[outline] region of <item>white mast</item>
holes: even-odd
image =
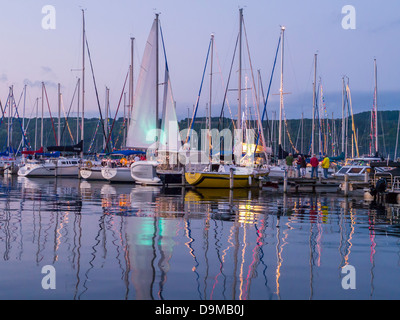
[[[85,30],[85,24],[84,11],[82,8],[82,25],[83,29],[82,44],[82,102],[81,123],[81,139],[83,142],[84,138],[84,126],[85,96],[85,43],[86,39]],[[83,159],[83,152],[84,148],[82,143],[81,159],[82,157]]]
[[[243,13],[243,8],[239,9],[239,60],[238,81],[238,110],[237,125],[237,129],[241,129],[242,128],[241,123],[242,119],[241,118],[241,80],[242,76],[241,72],[242,66],[241,67],[242,53],[242,33]]]
[[[42,97],[41,114],[41,148],[43,145],[43,129],[44,113],[44,82],[42,82]]]
[[[131,63],[130,70],[129,89],[129,100],[128,105],[129,103],[128,110],[128,123],[126,127],[128,128],[130,124],[131,120],[131,115],[133,106],[134,88],[134,73],[133,75],[134,67],[134,42],[135,38],[132,37],[131,40]]]
[[[11,137],[10,132],[11,125],[10,125],[12,109],[11,107],[12,105],[13,91],[13,87],[12,85],[9,89],[9,93],[8,108],[9,111],[8,112],[7,131],[7,150],[9,153],[11,144],[10,141]]]
[[[23,117],[22,123],[23,131],[23,136],[22,145],[24,151],[26,147],[25,144],[25,137],[26,133],[25,122],[25,115],[26,99],[26,89],[27,85],[25,83],[24,90],[24,100]]]
[[[374,103],[375,121],[375,152],[378,153],[378,121],[377,116],[378,118],[377,109],[377,70],[376,59],[374,59],[374,69],[375,87],[375,99]]]
[[[61,106],[61,96],[60,83],[58,83],[58,124],[57,141],[57,145],[60,146],[61,140]]]
[[[399,110],[398,125],[397,127],[396,142],[394,156],[394,161],[396,161],[397,155],[397,150],[399,137],[400,121],[400,112]]]
[[[345,114],[345,81],[343,76],[342,79],[342,126],[341,130],[342,134],[341,139],[341,149],[342,153],[345,153]]]
[[[156,42],[155,40],[156,48],[156,52],[155,56],[156,60],[156,81],[155,85],[156,89],[156,129],[159,129],[159,92],[158,88],[159,82],[159,14],[156,14]]]
[[[79,106],[80,100],[80,80],[78,77],[77,90],[77,125],[76,140],[79,144],[79,126],[80,120],[79,122],[80,104]]]
[[[317,54],[315,54],[314,57],[314,74],[313,93],[313,101],[312,120],[312,127],[311,146],[311,153],[314,154],[315,152],[315,118],[316,98],[316,85],[317,59]]]
[[[283,25],[281,28],[281,43],[282,41],[281,48],[281,72],[280,91],[280,103],[279,122],[279,127],[278,138],[279,136],[278,142],[278,146],[282,146],[282,122],[283,102],[283,81],[284,53],[284,34],[285,28]]]
[[[209,101],[208,120],[208,128],[211,132],[211,114],[212,96],[212,85],[213,67],[213,54],[214,38],[214,34],[211,34],[211,51],[210,70],[210,84]]]
[[[109,105],[109,88],[106,87],[105,102],[105,116],[104,121],[105,135],[108,139],[109,131],[108,133],[109,128],[108,123]],[[106,142],[104,142],[104,150],[107,146],[106,145]]]
[[[214,38],[214,34],[211,34],[211,51],[210,70],[210,86],[209,99],[208,118],[208,127],[209,133],[208,131],[209,139],[209,147],[211,150],[209,150],[209,160],[211,163],[212,156],[212,143],[211,138],[212,140],[211,131],[211,119],[212,91],[212,86],[213,66],[213,56]]]

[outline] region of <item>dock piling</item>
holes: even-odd
[[[234,186],[234,181],[233,168],[230,168],[230,189],[232,190]]]
[[[347,197],[349,194],[349,178],[348,174],[345,174],[344,179],[344,195]]]
[[[287,170],[285,170],[284,177],[283,192],[286,193],[287,193],[288,179],[288,174]]]

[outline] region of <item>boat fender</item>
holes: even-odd
[[[127,159],[126,158],[122,158],[120,161],[120,163],[124,166],[128,165],[127,164]]]

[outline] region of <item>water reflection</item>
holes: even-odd
[[[81,181],[77,179],[53,179],[3,178],[0,187],[0,251],[2,255],[1,272],[2,288],[0,298],[4,299],[33,297],[58,299],[131,299],[152,300],[175,299],[212,300],[357,298],[362,299],[387,297],[391,299],[399,297],[399,280],[393,277],[399,270],[399,205],[378,205],[326,195],[298,195],[294,197],[277,195],[258,190],[189,190]],[[50,292],[41,289],[40,268],[47,264],[54,265],[57,271],[57,290]],[[341,268],[349,264],[356,266],[358,276],[357,291],[349,292],[341,288]],[[31,277],[20,277],[28,270]],[[377,286],[377,274],[380,280]]]

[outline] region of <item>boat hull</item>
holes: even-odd
[[[131,175],[131,176],[135,181],[137,183],[148,185],[162,185],[162,182],[158,175],[156,170],[158,163],[153,161],[139,161],[132,164],[130,169]]]
[[[186,182],[198,188],[230,188],[230,173],[206,172],[196,172],[192,173],[188,171],[185,175]],[[233,181],[233,188],[242,188],[257,187],[259,182],[259,178],[265,176],[262,174],[234,174]]]
[[[80,169],[80,175],[82,179],[89,180],[105,180],[105,179],[102,174],[101,169],[101,167],[94,167],[90,168],[84,167]]]
[[[182,182],[182,177],[183,173],[182,172],[174,171],[169,172],[167,171],[157,171],[157,173],[163,184],[168,186],[169,185],[182,185],[183,181]]]
[[[43,177],[56,176],[56,167],[55,165],[51,166],[37,165],[23,165],[18,171],[18,176],[31,177]]]
[[[111,182],[132,183],[136,182],[135,181],[131,176],[131,172],[129,167],[118,167],[114,168],[104,167],[101,170],[101,171],[103,178]]]

